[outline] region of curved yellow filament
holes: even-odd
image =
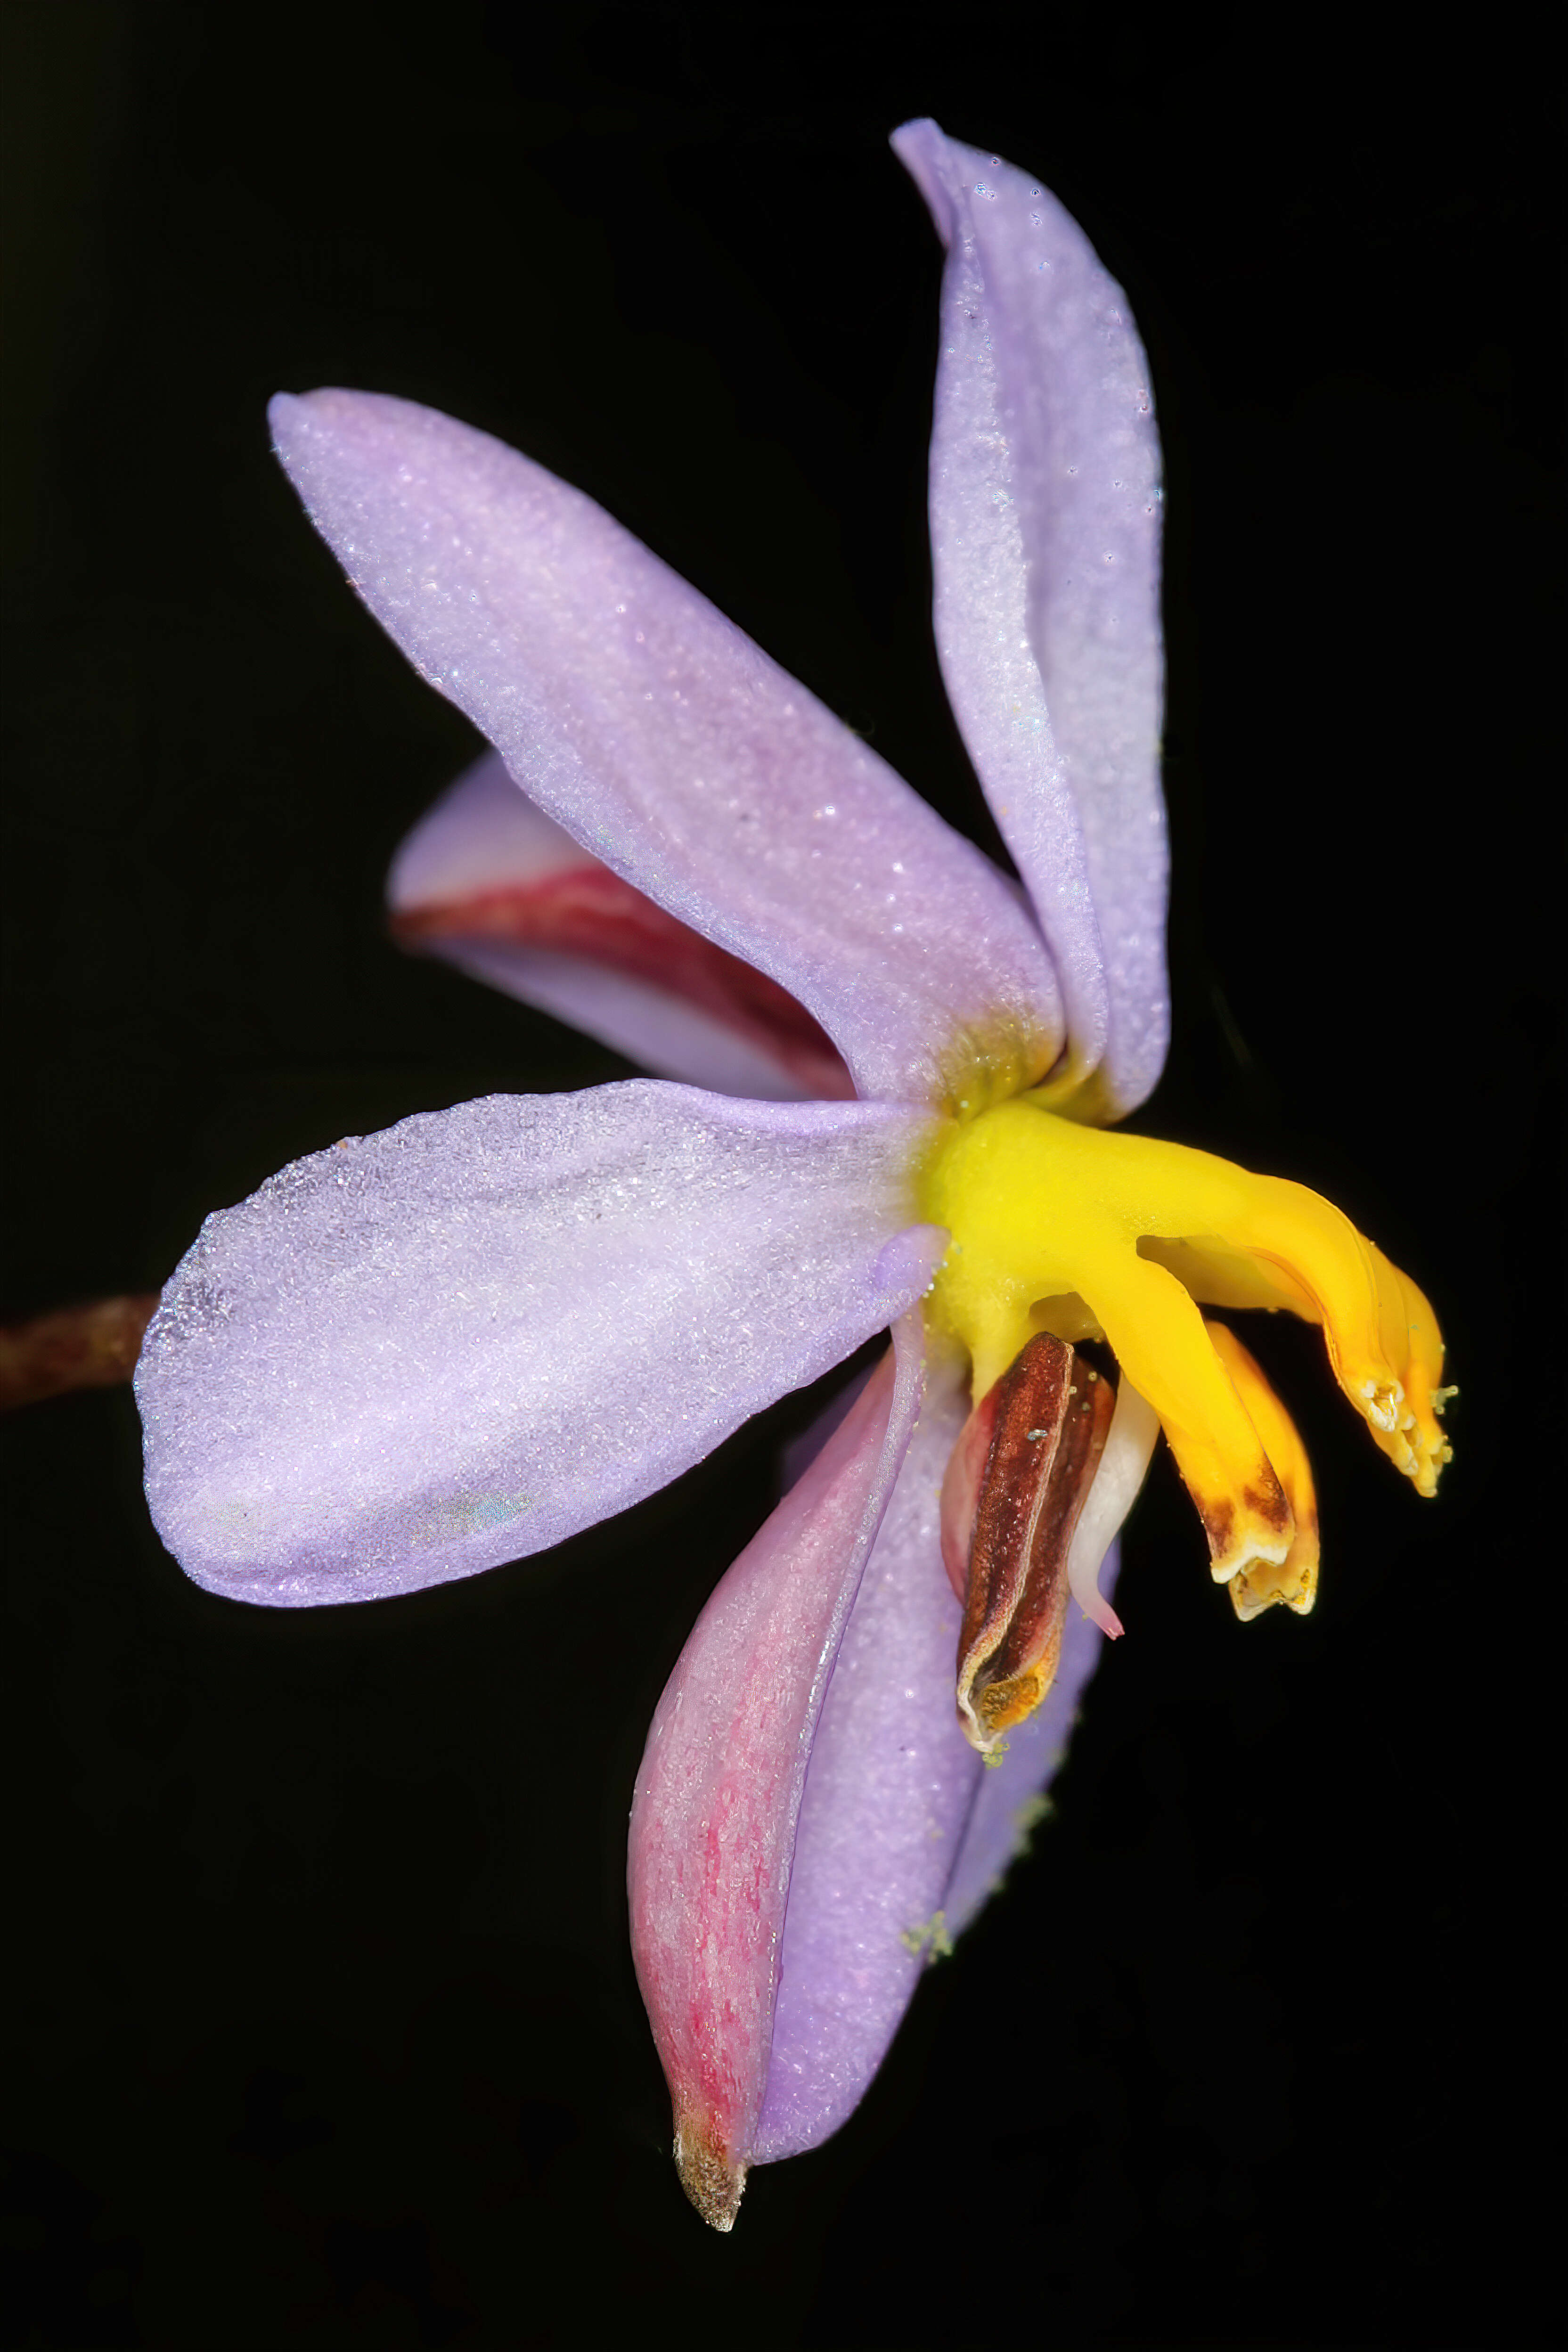
[[[1425,1296],[1335,1208],[1303,1185],[1251,1172],[1202,1151],[1065,1120],[1026,1094],[947,1129],[919,1178],[921,1214],[949,1228],[952,1239],[927,1307],[932,1323],[970,1351],[975,1397],[984,1396],[1038,1329],[1073,1342],[1102,1337],[1159,1417],[1208,1533],[1213,1570],[1247,1616],[1279,1599],[1300,1611],[1310,1605],[1318,1559],[1310,1473],[1295,1431],[1251,1357],[1224,1325],[1206,1325],[1199,1304],[1285,1309],[1321,1325],[1334,1376],[1385,1454],[1428,1495],[1448,1454],[1436,1417],[1443,1402],[1441,1335]]]

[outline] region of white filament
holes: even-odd
[[[1156,1412],[1123,1373],[1120,1381],[1114,1414],[1096,1475],[1079,1517],[1068,1551],[1068,1578],[1071,1594],[1088,1616],[1113,1639],[1123,1632],[1121,1621],[1099,1591],[1098,1579],[1102,1563],[1143,1482],[1160,1424]]]

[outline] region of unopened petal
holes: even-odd
[[[817,1018],[841,1051],[862,1095],[925,1103],[942,1100],[954,1057],[970,1042],[1003,1068],[999,1094],[1049,1068],[1063,1038],[1051,959],[1033,925],[988,860],[940,820],[873,752],[701,597],[584,496],[488,436],[415,404],[381,395],[326,390],[272,403],[275,445],[310,512],[372,611],[429,681],[477,721],[528,794],[597,858],[693,929],[768,973]]]
[[[764,1997],[771,1980],[748,1934],[738,1934],[702,1874],[721,1853],[736,1876],[737,1857],[709,1832],[740,1810],[714,1802],[721,1759],[753,1735],[732,1729],[734,1671],[715,1671],[704,1654],[722,1660],[729,1612],[749,1634],[761,1601],[748,1582],[768,1572],[786,1593],[812,1521],[832,1512],[836,1465],[818,1500],[807,1482],[835,1443],[867,1460],[876,1430],[863,1390],[848,1408],[863,1417],[858,1434],[831,1409],[821,1449],[760,1540],[717,1593],[661,1706],[661,1756],[645,1759],[633,1828],[634,1937],[642,1981],[682,2120],[679,2158],[692,2200],[722,2225],[732,2214],[746,2168],[817,2147],[849,2117],[878,2070],[925,1969],[946,1952],[1026,1843],[1102,1643],[1098,1629],[1070,1606],[1057,1682],[1042,1706],[984,1766],[953,1719],[953,1658],[962,1614],[942,1565],[939,1521],[943,1469],[966,1420],[967,1395],[952,1359],[938,1361],[839,1643],[809,1752],[791,1853],[772,1854],[788,1886],[771,2016]],[[679,1743],[702,1789],[668,1836],[656,1841],[651,1825],[653,1775],[670,1776],[663,1743]],[[742,1944],[750,1958],[741,1986],[714,1972],[726,1953]],[[662,1907],[659,1942],[637,1919],[656,1895]],[[766,2063],[760,2105],[753,2108],[760,2052]],[[1103,1571],[1108,1591],[1117,1572],[1114,1543]]]
[[[1061,1760],[1082,1690],[1103,1646],[1097,1628],[1070,1606],[1055,1684],[1042,1706],[984,1766],[953,1719],[953,1661],[962,1614],[942,1562],[939,1521],[943,1468],[963,1426],[968,1399],[952,1366],[938,1367],[855,1601],[811,1752],[796,1836],[766,2087],[751,2160],[773,2161],[818,2145],[847,2121],[875,2075],[926,1968],[947,1952],[1026,1844],[1046,1787]],[[1102,1572],[1108,1591],[1117,1573],[1114,1543]]]
[[[1159,607],[1160,456],[1147,365],[1125,296],[1061,204],[1024,171],[948,139],[933,121],[906,123],[892,144],[921,190],[947,248],[930,489],[936,638],[950,698],[989,802],[1029,890],[1061,975],[1079,1115],[1121,1116],[1148,1095],[1164,1061],[1169,1024],[1164,936],[1168,856],[1159,770],[1163,666]]]
[[[953,1375],[933,1381],[854,1606],[812,1749],[795,1846],[766,2091],[752,2153],[756,2161],[774,2160],[818,2144],[846,2121],[877,2071],[934,1947],[942,1944],[947,1891],[983,1768],[953,1722],[953,1660],[961,1614],[942,1566],[938,1523],[943,1468],[965,1421],[967,1397]]]
[[[677,2162],[691,2200],[716,2227],[730,2227],[757,2142],[803,1789],[841,1636],[920,1407],[924,1356],[918,1319],[910,1318],[889,1354],[804,1475],[722,1580],[694,1630],[656,1712],[635,1792],[628,1857],[633,1956],[675,2105]]]
[[[211,1218],[166,1288],[138,1367],[150,1506],[163,1538],[198,1583],[279,1606],[363,1599],[426,1586],[542,1549],[648,1495],[703,1455],[763,1404],[817,1376],[907,1307],[927,1284],[937,1244],[912,1233],[909,1165],[924,1124],[915,1114],[874,1105],[762,1106],[639,1080],[554,1097],[490,1097],[342,1142],[283,1171],[249,1201]]]
[[[472,977],[573,1024],[660,1076],[751,1099],[845,1099],[854,1091],[841,1059],[812,1017],[767,977],[684,926],[586,852],[518,788],[497,752],[489,751],[461,775],[405,839],[391,867],[387,895],[394,935],[403,946],[439,956]]]

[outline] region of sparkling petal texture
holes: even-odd
[[[884,1105],[749,1105],[647,1080],[552,1097],[490,1097],[338,1144],[285,1170],[246,1203],[210,1218],[166,1288],[137,1369],[149,1502],[161,1536],[197,1582],[238,1597],[283,1606],[363,1599],[419,1588],[541,1549],[643,1497],[704,1455],[759,1407],[821,1373],[909,1307],[925,1287],[944,1237],[911,1225],[908,1171],[926,1122]]]
[[[813,1013],[843,1053],[862,1095],[919,1103],[941,1099],[952,1054],[969,1033],[1035,1076],[1050,1066],[1063,1040],[1059,996],[1048,951],[994,867],[911,793],[879,759],[700,595],[585,497],[486,435],[396,398],[329,390],[271,404],[275,445],[304,503],[366,604],[426,677],[477,721],[528,794],[598,858],[696,929],[768,972]]]
[[[840,1638],[920,1407],[924,1366],[920,1318],[913,1314],[896,1331],[896,1344],[800,1480],[720,1583],[688,1642],[657,1710],[634,1793],[628,1877],[633,1956],[677,2111],[678,2139],[716,2149],[731,2170],[750,2160],[767,2074],[774,1997],[803,1784]]]
[[[923,194],[947,249],[930,482],[936,640],[949,697],[993,811],[1029,890],[1060,974],[1075,1074],[1100,1070],[1096,1115],[1121,1116],[1146,1097],[1162,1069],[1170,1029],[1164,939],[1168,855],[1158,767],[1163,677],[1159,603],[1160,451],[1146,362],[1126,299],[1064,207],[1021,170],[948,140],[933,121],[905,124],[892,143]]]
[[[494,939],[437,934],[421,944],[468,974],[589,1034],[658,1076],[747,1098],[793,1100],[813,1097],[825,1089],[807,1087],[759,1043],[674,992],[596,960]],[[498,753],[489,751],[460,776],[403,841],[388,877],[387,899],[393,916],[597,866],[597,862],[518,788]],[[834,1097],[850,1092],[845,1073]]]

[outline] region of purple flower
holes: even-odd
[[[1158,448],[1145,362],[1123,298],[1071,219],[1025,174],[916,122],[894,138],[948,248],[930,485],[937,641],[951,701],[1026,890],[951,831],[859,740],[587,499],[479,433],[399,400],[330,390],[274,404],[278,453],[363,600],[429,681],[470,715],[495,746],[404,845],[391,885],[398,929],[620,1045],[664,1076],[568,1097],[489,1098],[336,1144],[208,1223],[165,1291],[138,1371],[153,1516],[190,1575],[230,1596],[287,1607],[401,1593],[541,1549],[652,1493],[756,1412],[890,1327],[894,1344],[702,1613],[657,1712],[634,1802],[630,1886],[634,1952],[673,2095],[681,2177],[707,2218],[729,2227],[748,2167],[816,2145],[848,2116],[881,2059],[924,1963],[973,1916],[1022,1838],[1112,1615],[1098,1577],[1163,1425],[1238,1612],[1311,1605],[1318,1555],[1310,1475],[1296,1433],[1249,1353],[1196,1303],[1289,1308],[1323,1324],[1335,1375],[1394,1462],[1429,1493],[1440,1465],[1441,1341],[1421,1293],[1317,1196],[1176,1148],[1098,1131],[1148,1094],[1165,1053]]]

